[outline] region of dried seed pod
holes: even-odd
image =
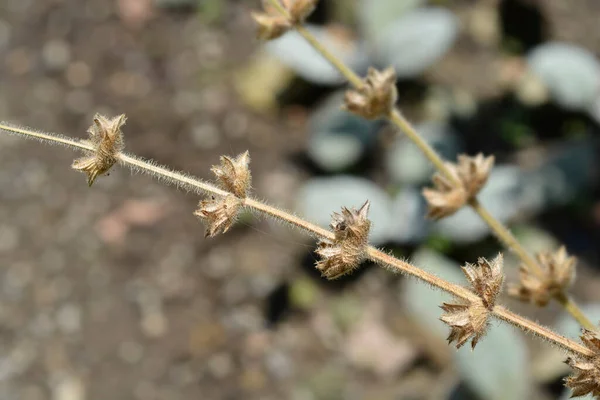
[[[294,24],[302,23],[314,10],[319,0],[283,0],[282,2],[284,6],[290,14],[291,23]]]
[[[484,305],[487,309],[492,310],[495,304],[496,299],[501,290],[504,278],[502,269],[503,265],[503,257],[501,253],[494,259],[490,262],[484,258],[479,258],[478,265],[468,264],[461,268],[472,286],[474,291],[481,299]]]
[[[474,157],[470,157],[465,155],[459,155],[457,163],[445,163],[454,179],[450,179],[446,176],[438,172],[433,177],[434,188],[424,188],[423,194],[427,201],[429,208],[428,213],[428,217],[434,219],[440,219],[453,214],[477,195],[487,181],[489,174],[494,163],[494,156],[484,157],[481,153]]]
[[[594,356],[587,358],[567,358],[566,363],[574,369],[574,373],[565,379],[565,385],[573,390],[572,397],[577,397],[589,394],[596,396],[600,396],[600,338],[597,333],[589,330],[583,329],[581,339],[584,345],[594,353]]]
[[[441,320],[450,326],[451,330],[447,339],[449,343],[455,342],[456,348],[461,348],[470,338],[472,349],[474,349],[479,340],[485,335],[488,324],[488,318],[490,311],[480,302],[474,302],[470,305],[464,304],[456,304],[444,303],[441,307],[446,313],[441,316]]]
[[[539,306],[545,306],[553,297],[566,292],[573,282],[575,278],[575,267],[577,260],[575,256],[569,256],[564,246],[562,246],[555,252],[544,252],[538,253],[536,257],[543,272],[542,276],[538,275],[525,264],[521,264],[520,269],[520,282],[509,287],[509,294],[523,301],[530,302]]]
[[[283,0],[279,2],[281,9],[285,10],[286,15],[283,15],[280,10],[275,7],[267,0],[263,0],[263,8],[264,12],[254,12],[250,14],[258,26],[258,31],[257,35],[259,39],[266,40],[272,40],[278,38],[291,29],[295,25],[303,23],[306,18],[310,15],[315,8],[318,0]]]
[[[322,258],[316,265],[316,268],[328,279],[335,279],[352,271],[364,260],[367,246],[368,246],[368,235],[370,227],[370,222],[367,217],[370,204],[368,200],[359,210],[343,208],[341,214],[337,213],[333,213],[332,222],[330,225],[335,235],[334,241],[327,240],[323,240],[318,243],[318,247],[316,251]]]
[[[227,232],[236,220],[241,208],[242,200],[231,194],[221,197],[212,196],[210,200],[202,200],[199,204],[199,209],[193,213],[205,221],[206,227],[205,237],[213,237],[218,234]]]
[[[471,338],[472,349],[486,333],[488,322],[488,318],[495,305],[496,299],[500,292],[504,278],[502,272],[503,258],[500,254],[490,262],[484,258],[480,258],[477,265],[468,264],[462,268],[463,272],[472,286],[473,290],[480,298],[467,304],[461,303],[457,304],[445,303],[440,307],[446,312],[440,319],[451,327],[451,331],[448,337],[449,343],[456,342],[456,347],[460,348]]]
[[[72,168],[81,171],[87,175],[88,181],[88,185],[91,186],[97,177],[107,172],[118,161],[118,153],[124,148],[123,136],[121,128],[126,122],[126,116],[123,114],[111,119],[96,113],[94,117],[94,124],[88,129],[89,139],[89,143],[93,146],[94,151],[91,155],[77,159],[72,163]]]
[[[394,69],[390,67],[383,71],[379,71],[371,67],[368,71],[367,77],[363,80],[363,84],[359,89],[347,91],[345,95],[345,109],[366,119],[375,119],[388,116],[392,110],[397,100],[397,90],[395,85],[396,79],[396,75]]]
[[[216,165],[211,168],[211,170],[216,176],[222,188],[242,199],[246,197],[251,184],[251,176],[249,168],[250,157],[248,150],[233,159],[227,156],[220,156],[221,165]]]
[[[265,13],[252,12],[251,15],[257,25],[257,38],[261,40],[272,40],[280,37],[292,28],[292,26],[288,20],[288,19],[280,15],[272,15]]]

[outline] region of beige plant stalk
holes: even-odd
[[[221,165],[212,167],[220,187],[183,173],[174,171],[123,152],[122,125],[114,122],[124,120],[123,116],[111,119],[96,115],[93,125],[102,130],[117,126],[120,142],[116,142],[109,149],[94,142],[74,140],[61,135],[41,132],[0,122],[0,131],[46,142],[60,144],[73,149],[85,152],[89,158],[104,163],[106,156],[134,170],[146,173],[160,180],[210,197],[207,203],[202,202],[196,214],[205,221],[208,237],[226,231],[234,223],[238,213],[243,208],[286,222],[321,240],[318,251],[324,259],[316,265],[325,277],[332,279],[352,271],[364,259],[370,260],[394,272],[399,272],[418,279],[430,285],[453,295],[457,302],[442,305],[446,313],[441,318],[452,328],[448,339],[459,347],[469,340],[475,345],[484,334],[492,317],[508,323],[527,333],[531,333],[564,350],[570,355],[568,362],[576,371],[566,384],[580,392],[598,393],[600,389],[600,348],[591,338],[596,334],[586,330],[583,337],[585,346],[577,343],[510,311],[495,302],[503,281],[501,256],[491,261],[480,259],[477,266],[468,265],[462,269],[471,285],[471,289],[444,280],[405,261],[396,258],[367,244],[370,225],[368,217],[369,202],[365,203],[359,210],[344,209],[333,217],[331,232],[286,212],[258,201],[248,196],[250,184],[249,156],[247,152],[235,158],[221,157]],[[89,179],[91,171],[84,171]]]
[[[522,287],[530,287],[533,279],[538,280],[537,291],[549,288],[548,297],[557,301],[583,327],[589,330],[597,329],[567,293],[573,279],[564,279],[557,281],[550,269],[545,267],[529,254],[507,227],[495,218],[477,199],[477,194],[485,182],[493,164],[493,156],[485,158],[481,155],[474,157],[460,156],[457,164],[444,162],[437,152],[423,139],[395,105],[397,95],[395,85],[395,72],[390,68],[380,72],[371,67],[366,78],[362,79],[318,41],[302,24],[307,14],[298,19],[291,12],[294,0],[287,0],[282,3],[278,0],[262,0],[270,14],[283,19],[287,25],[286,31],[294,28],[303,38],[341,73],[355,89],[347,92],[345,100],[345,108],[354,113],[368,119],[385,118],[407,136],[420,150],[436,168],[438,172],[434,177],[434,189],[424,189],[424,195],[429,204],[429,217],[438,219],[452,214],[465,205],[470,206],[490,228],[493,233],[507,248],[518,256],[522,263]],[[524,296],[522,290],[518,298],[541,306],[534,296]],[[312,4],[304,9],[313,9],[319,0],[295,0]],[[255,18],[260,31],[266,28],[262,22]],[[519,290],[515,289],[509,292],[516,295]]]

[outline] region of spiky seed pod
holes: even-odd
[[[444,303],[441,307],[446,313],[441,316],[441,320],[450,326],[451,330],[447,339],[449,343],[455,342],[456,348],[461,348],[470,338],[472,349],[474,349],[479,340],[484,336],[487,330],[489,311],[481,302],[475,302],[469,305],[467,304],[458,304]]]
[[[79,170],[87,175],[88,185],[91,186],[99,175],[105,174],[118,160],[118,155],[124,147],[123,136],[121,128],[126,122],[126,116],[123,114],[110,119],[97,113],[94,117],[93,125],[88,129],[89,139],[89,143],[93,146],[94,150],[91,155],[77,159],[73,162],[72,166],[75,170]]]
[[[502,268],[503,266],[503,257],[501,253],[494,259],[490,262],[484,258],[479,258],[478,265],[468,264],[462,268],[465,275],[472,286],[474,291],[481,299],[484,306],[491,311],[495,304],[496,299],[501,290],[504,279]]]
[[[494,156],[485,157],[480,153],[474,157],[463,155],[459,155],[457,163],[446,163],[447,167],[454,178],[453,180],[438,172],[432,178],[434,188],[424,188],[423,193],[429,206],[428,217],[437,220],[453,214],[477,195],[487,181],[489,174],[494,163]]]
[[[257,38],[264,40],[272,40],[278,38],[291,29],[295,25],[303,23],[306,18],[312,13],[316,6],[318,0],[283,0],[279,2],[281,8],[285,10],[287,15],[282,15],[279,10],[275,7],[267,0],[263,0],[263,12],[255,12],[251,13],[252,17],[258,25]]]
[[[460,348],[470,339],[473,350],[478,341],[486,334],[489,316],[493,309],[497,298],[501,290],[503,279],[502,267],[504,258],[500,254],[490,262],[484,258],[478,259],[478,265],[468,264],[462,269],[473,290],[480,298],[467,304],[461,303],[454,304],[444,303],[441,307],[445,312],[440,319],[450,326],[451,330],[448,339],[449,343],[456,342],[456,347]]]
[[[361,87],[355,90],[346,91],[344,108],[348,111],[367,119],[375,119],[388,116],[392,110],[397,100],[398,95],[395,84],[396,80],[396,74],[393,68],[388,68],[383,71],[379,71],[374,68],[370,67]]]
[[[251,185],[251,174],[249,168],[250,157],[248,151],[247,151],[239,155],[234,159],[227,156],[220,156],[221,165],[216,165],[211,168],[211,170],[216,176],[221,187],[241,199],[245,198]]]
[[[583,328],[581,338],[584,345],[594,353],[594,356],[587,358],[567,358],[566,363],[574,369],[574,373],[565,379],[565,385],[573,390],[572,398],[590,394],[597,397],[600,396],[600,338],[597,333]]]
[[[198,210],[193,213],[206,223],[206,237],[213,237],[218,234],[227,232],[236,220],[242,205],[242,200],[231,194],[221,197],[212,196],[211,199],[200,201]]]
[[[569,256],[564,246],[562,246],[555,252],[542,252],[537,254],[536,257],[543,272],[542,276],[538,275],[525,264],[521,264],[520,269],[520,280],[518,284],[514,284],[509,287],[509,294],[523,301],[530,302],[538,306],[546,306],[550,300],[561,293],[565,293],[572,284],[575,278],[575,267],[577,260],[575,256]]]
[[[318,247],[316,251],[322,258],[316,265],[316,267],[326,279],[335,279],[353,271],[364,260],[368,243],[368,236],[371,224],[367,217],[370,204],[368,200],[359,210],[343,208],[341,213],[334,213],[332,217],[332,221],[330,225],[335,235],[334,241],[327,240],[323,240],[318,243]]]

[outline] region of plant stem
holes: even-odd
[[[472,208],[486,223],[498,238],[524,262],[533,273],[543,277],[543,269],[514,237],[508,228],[490,214],[488,210],[476,198],[468,203]],[[387,118],[390,122],[402,131],[421,151],[436,168],[440,172],[456,184],[458,180],[450,171],[436,151],[422,138],[407,119],[403,117],[399,110],[396,106]],[[304,39],[327,60],[356,88],[360,88],[363,84],[361,78],[325,47],[302,25],[296,25],[295,28]],[[556,299],[577,321],[581,326],[592,330],[597,329],[573,301],[569,297],[568,293],[561,293]],[[275,0],[269,0],[283,15],[288,16],[287,11]]]
[[[465,287],[443,280],[435,275],[394,257],[369,245],[366,250],[366,255],[368,259],[381,265],[416,278],[467,302],[478,301],[479,297]],[[178,172],[131,155],[119,153],[118,158],[120,163],[135,171],[146,173],[160,180],[200,193],[222,196],[230,193],[187,174]],[[569,339],[559,335],[500,306],[496,306],[492,313],[496,317],[505,321],[527,332],[531,332],[577,356],[584,357],[589,357],[593,355],[589,349]],[[244,206],[276,219],[284,221],[303,230],[318,238],[330,240],[334,238],[333,233],[317,225],[308,222],[298,217],[250,198],[245,198]],[[9,133],[54,143],[58,143],[77,150],[91,151],[95,150],[89,144],[60,135],[47,133],[41,133],[25,128],[18,128],[0,122],[0,130]]]

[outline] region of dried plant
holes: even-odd
[[[345,107],[366,118],[384,117],[406,134],[439,170],[434,179],[434,189],[427,189],[424,194],[430,204],[431,218],[442,218],[467,205],[473,208],[507,247],[518,255],[523,261],[520,286],[510,290],[524,300],[544,306],[551,298],[558,300],[585,328],[582,337],[582,344],[562,336],[497,304],[504,280],[501,255],[490,261],[481,258],[476,265],[467,264],[463,269],[471,287],[454,284],[369,245],[368,201],[358,210],[344,208],[333,216],[331,231],[308,222],[298,217],[254,199],[249,194],[251,183],[248,151],[235,158],[222,156],[221,165],[211,168],[218,181],[214,184],[125,153],[121,128],[126,120],[124,114],[111,119],[97,115],[89,130],[90,140],[76,140],[57,134],[45,133],[0,122],[0,131],[65,146],[86,153],[86,157],[75,161],[72,168],[85,172],[90,185],[117,163],[209,197],[201,201],[195,214],[205,222],[207,237],[228,231],[235,222],[240,210],[245,209],[283,221],[319,239],[317,253],[323,258],[315,265],[325,278],[334,279],[355,270],[363,260],[370,260],[390,270],[410,276],[452,295],[457,302],[441,304],[444,313],[440,319],[450,326],[449,341],[460,347],[470,340],[473,349],[488,329],[490,319],[495,318],[541,338],[570,354],[566,362],[574,369],[574,374],[566,380],[566,385],[574,389],[575,395],[588,394],[600,396],[600,340],[595,329],[569,298],[566,292],[574,276],[574,258],[568,257],[564,248],[555,253],[545,253],[535,259],[528,254],[505,226],[499,223],[477,200],[477,194],[485,184],[493,163],[493,157],[475,156],[460,156],[456,164],[446,163],[418,134],[396,107],[395,74],[389,69],[381,72],[371,69],[366,79],[361,79],[330,53],[301,25],[316,4],[316,0],[265,1],[265,10],[252,15],[259,26],[258,37],[270,40],[294,28],[339,70],[357,90],[347,92]]]

